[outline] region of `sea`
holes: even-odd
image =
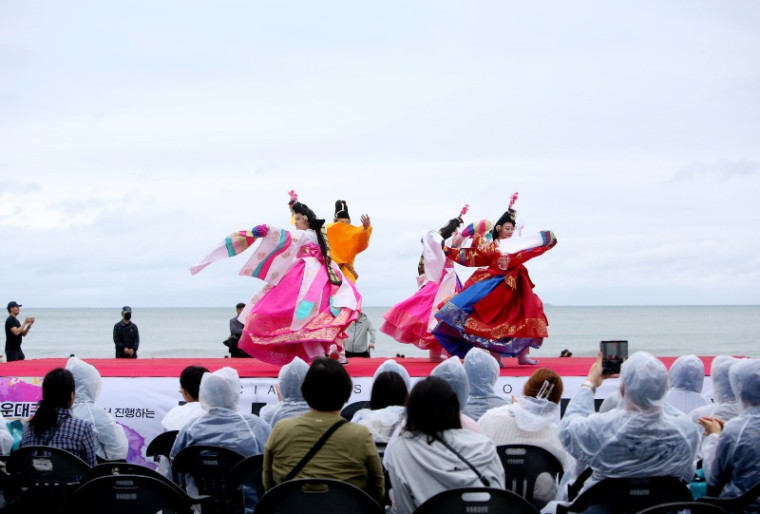
[[[563,349],[568,349],[576,356],[595,356],[601,340],[627,340],[630,353],[641,350],[660,356],[678,356],[687,354],[708,355],[724,354],[760,357],[760,306],[544,306],[549,323],[549,335],[540,349],[532,350],[531,355],[538,357],[557,357]],[[142,308],[134,305],[132,321],[139,327],[141,341],[138,354],[140,358],[189,357],[221,358],[227,355],[226,348],[221,342],[229,336],[229,320],[236,313],[231,308]],[[114,324],[121,320],[118,308],[23,308],[20,317],[35,316],[35,323],[22,344],[27,359],[77,356],[83,358],[102,358],[115,356],[112,334]],[[424,357],[428,353],[411,345],[398,343],[379,331],[387,307],[365,307],[364,311],[377,330],[376,347],[372,354],[378,357]]]

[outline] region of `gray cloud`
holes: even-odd
[[[693,182],[701,179],[718,181],[719,182],[726,182],[730,180],[760,175],[760,163],[751,161],[738,161],[725,159],[721,159],[712,163],[696,163],[685,166],[673,176],[672,182]]]

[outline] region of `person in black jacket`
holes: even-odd
[[[137,358],[137,352],[139,345],[139,333],[137,325],[131,322],[132,309],[128,306],[123,306],[121,314],[122,320],[115,324],[113,334],[113,338],[115,346],[115,358]]]

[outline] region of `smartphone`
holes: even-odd
[[[603,375],[616,375],[620,374],[622,364],[628,357],[628,341],[622,340],[616,340],[612,341],[600,341],[600,349],[602,353],[602,371]]]

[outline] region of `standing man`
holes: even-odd
[[[375,348],[376,331],[365,313],[361,312],[360,317],[346,329],[347,337],[344,342],[345,352],[345,357],[362,357],[367,358],[371,357],[370,350]]]
[[[354,284],[359,275],[354,268],[354,258],[368,247],[372,231],[370,217],[366,214],[361,215],[362,227],[350,225],[351,221],[345,200],[337,200],[335,204],[334,223],[328,225],[326,229],[333,262],[338,264],[342,272]]]
[[[5,351],[8,362],[22,360],[26,358],[21,348],[22,338],[27,335],[35,320],[34,317],[27,317],[22,324],[17,318],[20,312],[21,305],[14,301],[8,303],[7,308],[9,315],[5,323],[5,332],[6,336]]]
[[[239,316],[245,307],[245,303],[238,303],[236,306],[236,316],[230,319],[229,323],[230,329],[230,337],[223,342],[224,345],[228,347],[231,357],[244,358],[248,358],[252,357],[237,347],[243,331],[244,325],[245,324],[239,321]]]
[[[137,326],[131,322],[132,309],[128,306],[123,306],[121,314],[122,320],[114,325],[113,338],[115,346],[115,358],[137,358],[137,352],[139,345],[139,334]]]

